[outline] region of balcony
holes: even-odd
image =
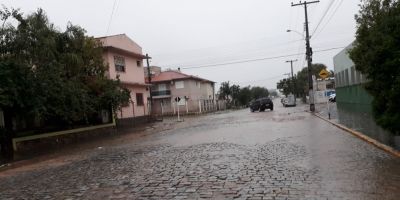
[[[169,90],[165,90],[163,91],[152,91],[151,94],[153,97],[162,96],[169,96],[171,95],[171,91]]]

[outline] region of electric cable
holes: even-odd
[[[221,66],[226,65],[243,63],[260,61],[265,60],[270,60],[272,59],[283,58],[298,55],[305,54],[303,53],[294,53],[296,54],[291,54],[283,55],[268,57],[252,59],[242,60],[228,62],[212,64],[203,65],[191,67],[181,67],[181,69],[191,69],[204,68]],[[339,49],[345,48],[345,46],[341,46],[343,47],[336,47],[318,50],[314,51],[314,53],[319,52],[329,51]]]

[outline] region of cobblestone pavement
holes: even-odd
[[[305,112],[306,107],[284,108],[277,105],[274,112],[251,113],[247,110],[242,110],[218,114],[186,118],[184,122],[178,124],[172,129],[116,145],[85,151],[81,159],[75,160],[54,167],[49,160],[47,167],[34,168],[24,171],[7,171],[0,173],[0,199],[400,199],[400,160]]]

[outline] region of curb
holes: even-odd
[[[397,157],[400,157],[400,151],[399,151],[376,140],[365,135],[360,132],[353,130],[343,125],[336,123],[325,118],[318,114],[314,113],[313,114],[313,115],[335,126],[345,131],[350,133],[355,136],[373,145],[378,148],[387,152]]]

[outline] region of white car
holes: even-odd
[[[331,102],[336,102],[336,94],[335,93],[330,95],[328,100]]]

